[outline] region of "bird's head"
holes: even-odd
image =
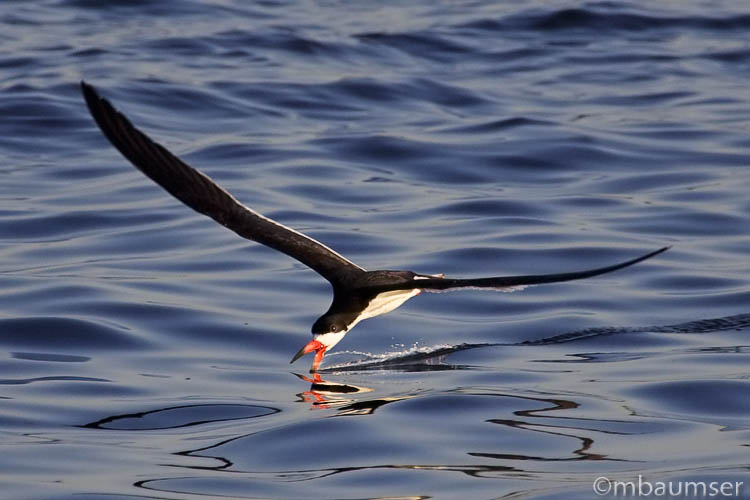
[[[292,363],[304,355],[312,352],[316,352],[311,371],[317,371],[319,365],[326,351],[336,345],[345,336],[350,326],[342,314],[327,314],[320,317],[312,326],[313,339],[295,354],[290,363]]]

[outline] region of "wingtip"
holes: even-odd
[[[668,250],[672,247],[670,244],[669,246],[665,246],[660,248],[657,250],[651,252],[639,258],[635,259],[632,263],[636,263],[645,260],[649,259],[664,252]]]
[[[93,87],[84,80],[82,79],[80,82],[81,89],[85,96],[85,94],[86,94],[94,91]]]
[[[88,105],[89,109],[93,111],[95,105],[100,98],[94,87],[82,79],[80,82],[81,89],[84,99]]]

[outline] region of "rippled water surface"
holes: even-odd
[[[594,498],[593,479],[744,482],[734,497],[750,498],[750,170],[750,10],[745,2],[549,2],[364,2],[43,0],[0,2],[0,496],[4,499],[148,499]],[[328,355],[318,376],[308,374],[309,357],[289,366],[289,358],[309,339],[310,324],[328,307],[331,292],[325,280],[287,256],[247,241],[180,204],[127,163],[105,140],[86,111],[77,85],[85,77],[150,135],[224,185],[242,202],[333,247],[367,269],[395,268],[468,277],[569,271],[614,263],[669,244],[673,249],[635,267],[589,280],[534,287],[515,293],[469,292],[419,296],[391,314],[363,322]]]

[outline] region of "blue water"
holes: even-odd
[[[743,1],[617,2],[532,1],[528,2],[320,2],[5,0],[0,5],[0,499],[491,499],[597,498],[591,486],[599,475],[615,481],[744,481],[737,497],[750,498],[750,195],[750,9]],[[309,326],[329,306],[329,285],[303,264],[239,237],[181,205],[128,164],[103,138],[86,111],[77,84],[84,77],[150,135],[230,189],[244,203],[333,247],[367,269],[395,268],[465,277],[569,271],[614,263],[669,244],[672,250],[627,270],[580,282],[538,286],[514,293],[423,294],[393,313],[363,322],[327,356],[319,378],[309,375],[309,356],[289,366],[289,358],[310,339]]]

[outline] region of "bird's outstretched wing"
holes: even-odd
[[[105,136],[132,164],[176,198],[194,210],[210,217],[243,237],[255,241],[291,256],[314,270],[334,284],[352,274],[361,274],[364,270],[328,247],[303,234],[274,221],[246,207],[208,177],[181,160],[133,126],[127,118],[110,104],[108,100],[100,97],[92,86],[82,81],[81,86],[85,100],[92,115]]]
[[[665,247],[636,258],[614,265],[588,270],[566,273],[535,275],[527,275],[500,277],[494,277],[469,279],[431,278],[416,279],[408,283],[400,283],[387,288],[396,290],[401,289],[413,289],[418,288],[428,292],[434,291],[436,292],[463,289],[487,289],[506,290],[510,288],[583,279],[615,271],[632,265],[650,258],[669,249],[671,247]]]

